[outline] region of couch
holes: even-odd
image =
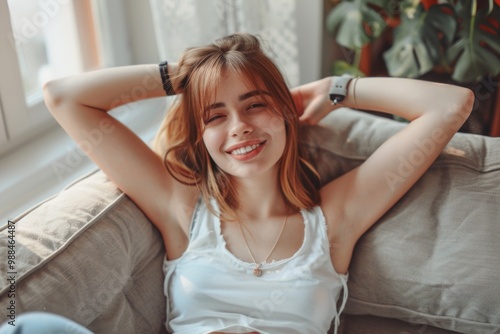
[[[500,138],[458,133],[437,160],[413,188],[363,236],[356,247],[350,269],[348,301],[340,323],[342,333],[500,333]],[[72,319],[97,333],[166,333],[162,263],[165,253],[159,233],[138,208],[99,170],[69,185],[61,192],[31,209],[2,228],[0,236],[1,262],[0,299],[2,322],[8,320],[14,302],[16,315],[33,310],[52,312]],[[339,109],[325,118],[320,126],[311,126],[304,129],[302,142],[315,162],[325,183],[360,164],[388,137],[402,128],[404,124],[384,118],[348,109]],[[15,233],[15,268],[8,268],[7,253],[10,231]],[[412,161],[401,161],[401,168],[411,168]],[[7,272],[15,272],[13,281],[6,280]]]

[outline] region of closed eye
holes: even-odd
[[[223,118],[223,115],[213,115],[211,116],[207,119],[205,120],[205,124],[208,124],[213,122],[219,119]]]
[[[263,103],[254,103],[250,105],[247,109],[247,110],[251,109],[262,108],[266,107],[267,105]]]

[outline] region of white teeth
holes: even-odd
[[[239,148],[230,152],[230,154],[237,155],[241,155],[246,154],[252,151],[261,145],[259,144],[255,144],[257,145],[252,145],[244,147]]]

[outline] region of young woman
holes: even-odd
[[[349,81],[336,77],[323,79],[289,91],[282,76],[272,62],[262,51],[256,38],[248,34],[237,34],[217,40],[214,44],[187,50],[177,64],[143,65],[100,70],[50,82],[43,87],[47,105],[61,126],[79,143],[85,139],[84,134],[105,125],[107,129],[102,142],[84,149],[103,171],[140,207],[161,233],[166,248],[165,271],[165,292],[168,298],[166,328],[176,333],[326,333],[335,316],[335,328],[338,324],[337,301],[343,288],[345,303],[347,273],[355,244],[362,235],[407,192],[432,163],[469,115],[473,102],[473,93],[463,88],[414,80],[391,78],[360,78]],[[360,166],[320,188],[316,170],[299,150],[300,122],[315,123],[340,106],[385,112],[403,117],[411,121],[408,126],[388,140]],[[167,116],[158,135],[157,153],[153,151],[126,127],[105,112],[121,104],[133,101],[119,98],[125,94],[146,98],[162,96],[166,92],[180,94]],[[423,143],[427,145],[425,160],[418,162],[412,171],[401,175],[400,162],[410,159]],[[329,99],[330,87],[341,82],[347,86],[346,97],[335,105]],[[397,182],[388,181],[387,175],[397,175]]]

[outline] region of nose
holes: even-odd
[[[249,121],[243,117],[239,116],[235,116],[233,122],[230,134],[232,137],[236,137],[249,134],[253,132],[253,127]]]

